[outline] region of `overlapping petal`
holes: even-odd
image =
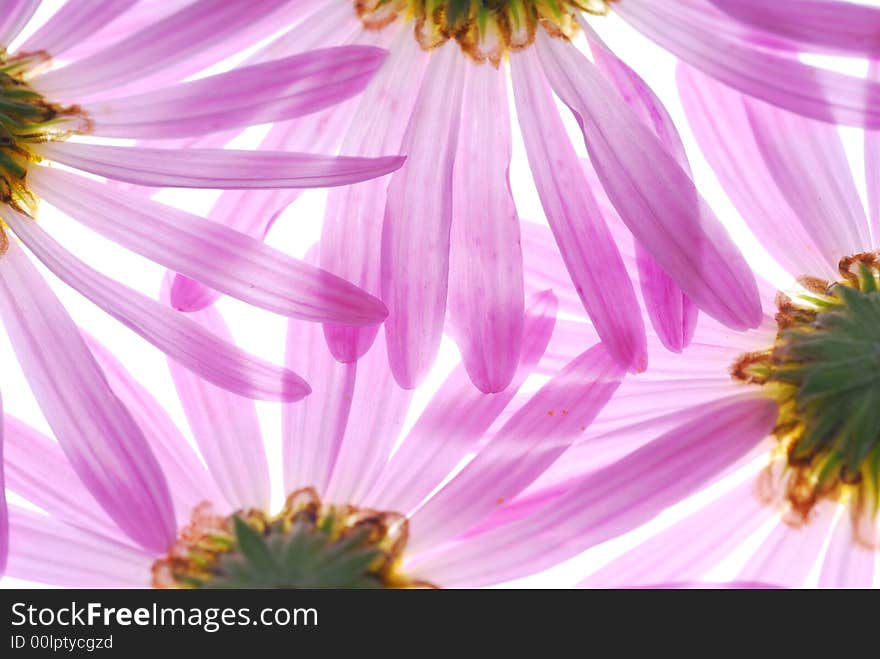
[[[176,527],[170,494],[163,474],[140,428],[112,390],[69,316],[17,244],[10,242],[7,252],[0,260],[0,314],[31,387],[51,428],[76,473],[106,512],[129,537],[149,551],[163,551],[174,538]]]
[[[5,217],[12,228],[30,250],[58,277],[108,313],[171,357],[209,381],[223,388],[251,398],[280,401],[298,400],[310,392],[308,385],[294,373],[249,355],[236,346],[226,342],[207,331],[192,320],[160,303],[101,274],[77,259],[59,245],[31,219],[10,211]]]
[[[385,326],[390,363],[396,379],[403,387],[413,388],[420,382],[433,362],[440,343],[445,314],[448,285],[450,236],[453,212],[452,201],[453,169],[458,137],[465,63],[455,43],[451,41],[433,52],[403,140],[402,152],[413,154],[407,165],[392,176],[388,189],[382,236],[381,263],[381,289],[389,314]]]
[[[153,91],[86,104],[84,109],[91,122],[91,133],[99,136],[152,139],[190,137],[240,127],[294,118],[315,112],[340,102],[362,91],[387,56],[384,50],[367,46],[351,46],[317,50],[238,68],[228,72],[174,85]]]
[[[107,186],[61,170],[34,167],[29,176],[33,190],[47,201],[108,238],[160,264],[246,302],[290,317],[355,325],[368,325],[380,322],[386,315],[385,307],[379,300],[332,274],[291,258],[255,239],[194,215],[152,201],[133,199]]]
[[[702,310],[735,329],[754,328],[761,322],[761,311],[755,278],[740,252],[700,195],[691,179],[655,135],[620,101],[615,92],[590,63],[571,45],[539,33],[536,46],[541,63],[554,90],[572,111],[580,125],[591,161],[609,197],[631,232],[681,288]]]
[[[188,149],[184,151],[157,148],[127,147],[66,142],[41,144],[35,151],[41,156],[78,169],[109,178],[145,186],[160,187],[242,189],[309,188],[347,185],[382,176],[399,169],[405,159],[400,156],[365,158],[298,153],[283,151],[212,149]]]

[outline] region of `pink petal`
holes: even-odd
[[[300,195],[301,191],[296,189],[279,189],[268,191],[224,191],[213,205],[208,215],[209,219],[258,239],[262,240],[281,213]],[[348,101],[325,111],[291,122],[275,124],[260,145],[260,149],[267,150],[334,152],[338,149],[339,136],[350,123],[357,105],[352,101]],[[171,303],[174,308],[185,311],[197,311],[213,303],[220,297],[220,293],[182,275],[176,275],[171,288]],[[360,190],[368,185],[382,187],[382,180],[346,188],[346,190]]]
[[[621,258],[582,172],[580,163],[559,116],[555,111],[553,98],[534,52],[530,49],[517,54],[511,61],[518,116],[532,173],[548,220],[573,283],[583,305],[614,358],[630,370],[641,371],[647,367],[645,331],[634,290]]]
[[[413,509],[444,480],[484,437],[486,431],[514,397],[543,354],[554,328],[557,305],[556,298],[550,290],[531,298],[525,319],[520,360],[513,379],[505,391],[487,396],[474,388],[466,371],[460,365],[443,383],[386,467],[365,505],[378,509],[393,509],[406,513]]]
[[[390,370],[384,338],[381,329],[378,338],[365,356],[351,366],[356,368],[356,376],[345,435],[338,454],[327,490],[327,500],[337,503],[363,501],[367,493],[373,488],[378,477],[398,439],[412,399],[412,391],[399,387]]]
[[[39,90],[55,100],[76,100],[141,79],[157,71],[165,74],[165,80],[183,78],[204,68],[245,47],[235,36],[255,27],[260,31],[277,29],[277,21],[266,20],[277,10],[287,4],[288,0],[253,0],[244,5],[223,0],[196,0],[173,14],[151,22],[135,33],[94,54],[39,77]],[[206,53],[211,57],[199,56]]]
[[[829,264],[834,265],[844,256],[872,249],[868,222],[850,171],[847,157],[836,126],[811,120],[751,99],[744,99],[746,111],[759,149],[770,173],[788,203]]]
[[[691,176],[690,166],[679,134],[665,107],[643,80],[608,48],[586,21],[580,20],[581,24],[589,41],[596,65],[614,86],[627,104],[656,135],[686,173]],[[647,250],[637,243],[636,250],[640,284],[647,313],[664,346],[675,352],[680,352],[690,342],[698,314],[697,308],[659,265]]]
[[[388,306],[389,315],[385,325],[390,365],[396,379],[402,387],[413,388],[419,383],[432,364],[440,343],[446,307],[452,206],[453,169],[458,135],[465,62],[456,43],[451,41],[433,52],[400,150],[409,156],[408,165],[393,175],[389,184],[382,235],[381,276],[383,298]]]
[[[256,409],[252,400],[238,396],[205,381],[173,360],[169,360],[169,366],[174,384],[193,435],[217,487],[233,509],[268,509],[270,492],[268,465]],[[234,340],[220,314],[213,307],[188,315],[200,326],[223,341],[233,344]],[[162,294],[163,301],[167,303],[169,277],[165,278]]]
[[[57,57],[69,48],[82,41],[89,41],[96,31],[109,23],[135,5],[140,0],[69,0],[32,34],[25,41],[18,50],[23,53],[41,51],[49,52],[53,57]],[[0,43],[9,43],[9,41],[0,39]]]
[[[126,536],[97,502],[71,466],[59,445],[19,420],[7,415],[4,420],[6,427],[6,474],[8,489],[45,511],[54,518],[63,519],[66,523],[127,543]]]
[[[877,554],[875,548],[867,547],[856,539],[849,515],[843,514],[838,520],[822,565],[819,581],[819,588],[872,588]]]
[[[341,102],[362,91],[387,56],[384,50],[368,46],[346,46],[312,51],[245,67],[154,91],[87,104],[85,110],[93,124],[91,132],[99,136],[153,139],[187,137],[307,115]]]
[[[360,185],[329,191],[322,230],[320,262],[321,267],[350,281],[377,295],[381,288],[380,277],[382,226],[388,186],[386,181],[377,180]],[[370,84],[361,99],[342,145],[341,152],[365,156],[399,151],[407,124],[399,118],[411,114],[429,57],[407,31],[402,31],[392,46],[389,59]],[[328,345],[335,358],[343,362],[351,362],[360,358],[371,346],[376,334],[376,328],[353,328],[327,324],[324,328]]]
[[[138,382],[134,378],[117,358],[94,338],[85,335],[87,344],[106,377],[111,388],[130,412],[143,432],[168,482],[179,525],[186,525],[190,520],[193,509],[203,501],[215,501],[219,499],[219,493],[204,466],[178,428],[149,391]],[[65,520],[70,521],[66,516],[62,516]]]
[[[168,355],[210,382],[241,395],[266,400],[298,400],[309,393],[308,385],[297,375],[251,356],[232,344],[222,341],[185,316],[95,271],[64,250],[33,221],[10,210],[4,218],[30,250],[59,278]]]
[[[736,578],[740,580],[769,581],[790,588],[802,587],[816,562],[830,531],[836,507],[825,502],[815,511],[816,517],[803,525],[795,527],[780,522],[764,541],[758,550],[749,560]]]
[[[865,132],[865,142],[864,146],[866,183],[869,215],[871,224],[872,240],[873,245],[880,245],[880,130]],[[880,62],[873,62],[870,67],[869,76],[874,80],[880,80]]]
[[[123,147],[65,142],[42,144],[37,151],[41,156],[94,174],[145,186],[162,187],[243,189],[304,188],[346,185],[382,176],[398,169],[406,159],[398,155],[375,158],[356,158],[299,153],[219,149],[191,149],[184,151],[135,147]]]
[[[719,9],[753,28],[798,41],[807,46],[849,56],[868,57],[880,54],[880,8],[833,0],[788,0],[784,2],[768,2],[764,0],[709,0]]]
[[[751,229],[774,258],[793,275],[810,274],[818,277],[831,276],[837,263],[830,263],[818,248],[811,234],[804,229],[800,219],[781,192],[766,164],[754,137],[741,94],[690,67],[679,65],[677,79],[681,98],[691,127],[704,154],[736,207]]]
[[[880,128],[880,84],[803,63],[794,54],[759,46],[751,42],[752,32],[744,30],[727,16],[703,2],[677,2],[674,11],[659,6],[654,0],[628,0],[615,5],[615,11],[635,28],[683,60],[720,81],[744,93],[797,113],[823,121],[872,128]]]
[[[664,582],[682,582],[699,580],[731,554],[768,520],[778,514],[774,509],[758,501],[754,493],[755,487],[754,477],[749,477],[728,493],[623,554],[581,582],[580,587],[637,587]]]
[[[4,0],[4,15],[0,17],[0,43],[4,48],[9,45],[25,26],[36,11],[40,4],[40,0]]]
[[[114,394],[69,316],[17,244],[10,240],[7,252],[0,260],[0,311],[10,339],[42,411],[72,466],[87,488],[118,526],[137,543],[152,551],[164,551],[175,536],[176,528],[172,504],[165,478],[142,432],[128,411]],[[17,214],[4,211],[4,218],[14,229],[18,219]]]
[[[65,59],[75,60],[84,58],[104,49],[111,45],[119,42],[145,27],[158,21],[178,11],[186,4],[190,4],[193,0],[161,0],[161,2],[143,2],[138,0],[132,7],[116,18],[108,21],[89,35],[89,39],[75,43],[69,46],[65,53]],[[92,0],[74,0],[86,4],[91,4]]]
[[[7,576],[58,586],[88,588],[143,588],[149,584],[154,555],[86,530],[69,526],[58,520],[13,506],[10,511],[10,552]]]
[[[311,323],[290,321],[288,325],[286,357],[285,362],[290,368],[300,370],[311,383],[313,394],[298,404],[284,406],[282,421],[282,442],[285,490],[289,492],[312,485],[320,494],[326,491],[345,436],[354,393],[356,365],[337,362],[327,349],[321,327]]]
[[[518,410],[471,462],[411,517],[412,538],[408,547],[415,552],[455,536],[493,512],[500,505],[514,497],[532,482],[582,434],[617,389],[624,373],[601,344],[587,351],[573,361]]]
[[[259,241],[197,216],[148,200],[133,200],[107,186],[61,170],[42,167],[29,171],[30,186],[42,198],[108,238],[154,261],[241,300],[283,315],[310,320],[325,320],[356,325],[375,324],[385,318],[385,307],[379,300],[331,274],[293,259]]]
[[[702,310],[735,329],[755,328],[761,321],[761,308],[754,276],[729,236],[700,195],[690,178],[654,134],[633,114],[591,64],[569,43],[548,37],[539,31],[536,47],[543,67],[554,90],[572,111],[579,122],[592,163],[612,202],[633,234],[681,288]]]
[[[4,421],[5,421],[2,404],[2,398],[0,398],[0,578],[4,574],[6,567],[9,543],[9,530],[8,509],[6,499],[6,483],[4,475],[6,460],[4,456],[4,446],[5,440]]]
[[[506,527],[501,527],[456,543],[417,567],[417,573],[436,583],[451,587],[467,584],[473,586],[505,581],[542,570],[603,541],[631,530],[710,482],[732,466],[770,432],[777,418],[776,405],[771,399],[740,397],[706,408],[704,414],[663,435],[614,464],[587,475],[549,507]]]
[[[508,172],[511,155],[511,137],[505,72],[488,65],[475,67],[468,71],[463,98],[460,133],[453,183],[453,204],[448,301],[451,333],[460,347],[465,366],[475,385],[485,393],[496,393],[507,387],[516,372],[522,340],[524,304],[522,257],[519,235],[519,221],[511,193]]]

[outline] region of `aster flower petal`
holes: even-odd
[[[803,229],[815,242],[829,264],[835,266],[842,256],[873,249],[867,219],[852,176],[837,127],[805,118],[752,99],[744,99],[745,107],[755,139],[769,171],[780,190],[803,225]]]
[[[754,28],[797,41],[810,47],[845,55],[860,57],[870,57],[880,54],[880,44],[877,37],[880,32],[880,8],[833,0],[788,0],[782,3],[763,0],[709,0],[715,7]]]
[[[32,34],[25,41],[19,49],[22,52],[44,51],[49,53],[56,58],[70,48],[83,41],[87,41],[100,29],[124,13],[140,1],[138,0],[69,0]],[[0,38],[0,44],[9,42]]]
[[[31,502],[53,517],[75,526],[112,538],[120,542],[127,542],[126,536],[91,495],[69,463],[59,445],[26,424],[8,415],[4,417],[6,437],[5,451],[7,486],[9,490]],[[51,478],[40,477],[44,474],[51,474]]]
[[[814,512],[816,516],[807,524],[796,526],[780,523],[774,528],[755,553],[748,560],[736,578],[740,580],[748,580],[759,581],[769,579],[783,587],[798,587],[803,586],[816,561],[832,527],[836,506],[824,501]]]
[[[322,230],[320,261],[321,267],[346,279],[377,295],[381,289],[381,258],[383,221],[388,187],[385,181],[378,180],[329,191]],[[359,100],[356,112],[357,121],[352,121],[342,144],[341,152],[366,156],[399,151],[406,127],[400,117],[409,114],[417,96],[429,58],[410,35],[403,31],[392,47],[390,57]],[[377,330],[373,328],[355,328],[325,324],[325,335],[329,349],[340,362],[352,362],[363,356],[372,344]]]
[[[679,134],[665,107],[646,83],[627,65],[610,50],[586,21],[581,17],[580,24],[588,40],[597,66],[618,91],[623,99],[634,112],[657,136],[687,174],[691,175],[690,166]],[[697,307],[680,289],[672,279],[641,244],[637,242],[636,249],[639,280],[647,313],[664,346],[674,352],[680,352],[692,339],[698,315]],[[594,193],[599,196],[598,189],[594,185]]]
[[[823,121],[870,128],[880,128],[880,83],[801,63],[793,53],[759,47],[749,40],[749,33],[732,32],[729,17],[702,1],[688,0],[676,3],[675,11],[667,11],[652,0],[628,0],[615,6],[615,11],[636,29],[689,64],[744,93],[805,116]]]
[[[846,515],[842,515],[838,520],[830,541],[829,546],[820,571],[819,582],[819,588],[864,588],[873,584],[876,559],[876,551],[861,544],[856,541],[850,521]]]
[[[45,200],[101,234],[143,256],[238,299],[286,316],[318,321],[331,320],[342,324],[363,325],[375,324],[385,317],[385,307],[380,301],[334,275],[293,259],[259,241],[197,216],[148,200],[134,200],[110,187],[61,170],[34,167],[29,174],[32,189]]]
[[[400,434],[413,394],[411,390],[400,387],[389,368],[388,355],[382,329],[369,352],[356,363],[357,375],[354,386],[345,437],[339,450],[326,496],[329,501],[361,501],[374,484],[386,462]]]
[[[198,149],[179,150],[138,147],[128,147],[66,142],[49,142],[33,150],[45,158],[105,177],[144,186],[157,187],[243,189],[308,188],[347,185],[382,176],[400,168],[406,158],[399,156],[364,158],[260,150]]]
[[[766,164],[754,136],[741,94],[688,66],[678,66],[677,81],[682,101],[688,120],[701,148],[730,198],[751,229],[776,260],[792,274],[810,273],[816,276],[830,275],[829,262],[781,192]]]
[[[116,397],[69,316],[17,244],[10,241],[7,252],[0,261],[0,311],[10,339],[45,416],[73,468],[105,511],[128,536],[146,549],[163,551],[174,537],[176,528],[172,503],[165,478],[142,432],[129,412]],[[16,216],[3,213],[11,225]]]
[[[4,4],[4,14],[0,19],[0,44],[9,44],[22,30],[36,11],[40,4],[40,0],[7,0]]]
[[[277,27],[277,21],[266,20],[273,12],[287,4],[289,0],[253,0],[245,5],[224,0],[196,0],[173,14],[150,23],[137,32],[98,52],[40,76],[37,85],[42,92],[56,99],[81,100],[85,97],[132,82],[157,71],[163,71],[177,80],[223,58],[214,52],[209,60],[197,57],[199,53],[219,44],[230,54],[246,45],[230,38],[261,21],[265,28]]]
[[[349,46],[316,50],[239,68],[223,73],[132,96],[109,99],[84,106],[91,123],[90,133],[98,136],[152,139],[198,136],[223,130],[303,116],[334,105],[361,92],[385,60],[387,51],[369,46]]]
[[[54,518],[32,512],[16,506],[10,506],[10,558],[6,574],[11,577],[61,586],[98,588],[143,587],[147,585],[153,556],[140,550],[95,533],[68,525]]]
[[[525,319],[519,365],[510,384],[503,392],[486,396],[475,389],[466,370],[461,365],[446,379],[384,469],[372,492],[366,497],[367,504],[380,509],[396,507],[404,511],[412,510],[431,493],[479,443],[488,429],[515,396],[542,356],[553,331],[558,303],[552,291],[544,291],[530,299]]]
[[[663,582],[682,582],[698,580],[728,556],[753,533],[774,517],[775,512],[759,502],[754,495],[754,480],[747,479],[696,513],[685,518],[616,558],[578,584],[579,587],[638,587]]]
[[[706,406],[704,414],[672,430],[613,464],[584,477],[548,508],[508,526],[494,529],[451,546],[416,568],[419,574],[452,587],[459,583],[481,584],[518,578],[526,565],[533,572],[570,557],[591,546],[627,531],[652,518],[671,504],[694,492],[733,465],[770,432],[777,418],[776,402],[762,398],[738,397],[715,406]]]
[[[624,373],[602,344],[588,350],[574,360],[519,409],[472,461],[411,517],[413,551],[418,551],[442,539],[452,537],[466,530],[502,503],[513,498],[529,485],[583,433],[619,386]]]
[[[385,326],[391,368],[397,381],[405,388],[414,388],[432,364],[440,343],[446,307],[449,266],[450,233],[453,213],[452,202],[453,167],[458,136],[464,73],[464,62],[455,43],[451,41],[433,52],[403,140],[401,152],[414,154],[406,166],[393,175],[388,187],[382,236],[381,263],[381,289],[389,314]]]
[[[872,240],[872,245],[880,245],[880,130],[866,131],[864,140],[865,169],[868,209],[871,224]],[[880,80],[880,62],[872,62],[869,71],[869,77],[874,80]]]
[[[158,2],[138,0],[130,8],[115,18],[108,21],[90,34],[88,39],[79,41],[71,45],[64,51],[65,59],[74,60],[82,59],[113,45],[143,29],[147,25],[163,19],[175,13],[186,5],[191,4],[192,0],[162,0]],[[89,0],[74,0],[86,4],[91,4]]]
[[[290,203],[297,199],[302,191],[295,189],[278,189],[269,191],[228,190],[223,192],[211,208],[208,219],[246,234],[262,241],[275,221]],[[278,123],[273,126],[260,145],[260,149],[315,152],[332,152],[337,149],[339,137],[349,124],[357,106],[354,102],[349,101],[322,112],[291,122]],[[178,273],[171,284],[170,300],[173,307],[183,311],[197,311],[215,302],[222,294]],[[359,191],[368,186],[382,187],[382,180],[377,180],[356,186],[344,187],[344,191]],[[343,252],[347,254],[354,250],[349,244]],[[335,199],[332,191],[328,201]],[[341,277],[352,280],[336,271]],[[371,290],[379,290],[377,284]],[[339,326],[350,331],[359,331]]]
[[[566,266],[583,305],[611,353],[623,366],[635,371],[645,370],[647,364],[644,326],[635,293],[618,251],[584,176],[580,163],[559,116],[555,111],[550,89],[533,52],[528,50],[511,57],[514,92],[520,124],[533,176],[547,217]]]
[[[357,370],[356,364],[337,362],[327,349],[322,328],[311,323],[292,322],[288,324],[285,364],[301,373],[310,381],[313,394],[298,404],[284,406],[282,414],[282,444],[285,486],[289,492],[307,481],[322,492],[326,490],[344,440],[353,398]]]
[[[519,221],[511,193],[508,172],[511,155],[511,137],[505,71],[482,65],[467,72],[462,105],[460,136],[455,160],[448,301],[450,331],[460,348],[465,366],[475,385],[486,394],[503,391],[514,377],[519,361],[523,328],[524,300]]]
[[[6,219],[15,232],[34,254],[57,276],[98,306],[171,357],[210,382],[244,396],[266,400],[283,401],[298,400],[310,392],[308,385],[296,374],[249,355],[237,347],[219,339],[185,316],[152,299],[93,270],[61,247],[31,219],[8,211]]]
[[[7,562],[9,543],[9,531],[8,508],[6,498],[6,480],[5,476],[6,464],[6,459],[4,456],[5,432],[5,416],[3,412],[2,399],[0,397],[0,578],[4,574]]]
[[[130,412],[146,437],[168,483],[177,517],[178,524],[185,524],[189,519],[191,510],[202,501],[219,499],[218,492],[206,469],[170,417],[146,388],[134,378],[117,358],[105,347],[92,337],[85,335],[86,343],[105,375],[111,388]]]
[[[760,324],[761,312],[755,279],[745,260],[701,196],[690,178],[660,141],[628,108],[590,62],[571,45],[539,33],[536,44],[541,63],[554,90],[572,111],[580,125],[592,163],[610,199],[632,233],[682,289],[702,310],[735,329],[748,329]]]
[[[192,433],[215,482],[232,509],[268,508],[270,496],[269,471],[255,405],[252,400],[236,395],[207,382],[174,360],[169,360],[170,372]],[[224,321],[216,309],[210,307],[188,316],[213,335],[231,344],[233,339]],[[168,277],[163,284],[162,299],[168,303]]]

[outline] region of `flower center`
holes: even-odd
[[[37,53],[9,56],[0,48],[0,202],[28,214],[34,214],[37,200],[28,189],[26,179],[29,165],[39,159],[32,151],[32,145],[51,140],[65,139],[87,123],[81,110],[75,106],[64,106],[50,103],[31,87],[27,81],[28,75],[38,66],[48,61],[46,54]],[[4,226],[0,218],[0,253],[5,250],[5,240]]]
[[[613,0],[354,0],[356,11],[367,29],[381,29],[399,20],[406,22],[414,21],[415,38],[426,51],[453,39],[458,42],[463,52],[479,63],[489,59],[497,66],[509,52],[525,48],[533,43],[539,24],[552,35],[570,38],[578,31],[577,15],[579,11],[599,16],[607,13]]]
[[[241,511],[227,517],[214,515],[208,502],[194,509],[191,524],[185,528],[167,556],[154,563],[152,584],[157,588],[405,588],[431,585],[406,579],[398,570],[407,540],[408,527],[406,518],[396,513],[386,513],[349,507],[323,506],[314,489],[306,488],[292,492],[278,516],[271,517],[260,511]]]
[[[821,497],[832,497],[852,500],[859,514],[866,513],[875,518],[880,497],[880,318],[880,251],[848,257],[840,262],[842,281],[833,284],[815,279],[801,279],[806,292],[795,298],[778,295],[778,332],[775,345],[766,351],[742,355],[731,371],[737,380],[762,385],[779,403],[779,416],[774,432],[787,464],[786,495],[794,510],[803,520]]]

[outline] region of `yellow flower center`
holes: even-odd
[[[39,159],[32,151],[33,145],[46,141],[65,139],[75,132],[80,132],[88,123],[79,107],[51,104],[28,84],[28,78],[36,68],[49,60],[47,55],[40,53],[25,54],[10,57],[0,48],[0,204],[6,204],[24,213],[34,215],[37,200],[27,187],[28,166]],[[5,227],[0,217],[0,254],[4,253],[7,242]]]
[[[537,29],[541,27],[553,35],[568,38],[574,37],[578,29],[577,14],[581,12],[596,15],[605,15],[615,0],[354,0],[355,8],[366,29],[378,30],[398,21],[413,22],[415,36],[420,45],[427,50],[434,48],[451,39],[457,41],[463,52],[479,63],[488,60],[497,65],[509,52],[522,49],[533,43]]]
[[[876,519],[880,497],[880,252],[847,257],[840,262],[841,282],[833,283],[810,278],[800,280],[806,291],[794,298],[778,294],[777,337],[773,348],[741,356],[731,369],[734,379],[760,386],[779,403],[779,416],[773,433],[778,440],[780,457],[786,461],[786,496],[798,518],[804,520],[820,499],[829,497],[852,503],[855,516]]]
[[[408,538],[408,522],[402,515],[362,509],[350,506],[324,506],[314,489],[307,488],[292,492],[279,515],[269,516],[258,510],[241,511],[225,517],[212,514],[210,504],[204,503],[194,510],[190,525],[183,529],[177,542],[168,554],[152,566],[153,586],[157,588],[391,588],[430,587],[430,584],[409,579],[400,573],[401,558]]]

